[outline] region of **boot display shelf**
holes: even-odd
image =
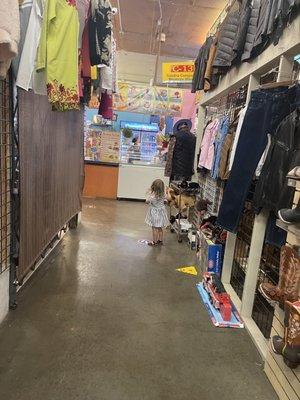
[[[300,240],[300,224],[294,225],[285,223],[282,221],[278,219],[276,222],[276,225],[280,228],[291,234],[295,235],[298,240]]]

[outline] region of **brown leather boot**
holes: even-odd
[[[272,348],[274,352],[283,356],[285,364],[290,368],[295,369],[300,363],[300,301],[295,302],[291,303],[287,301],[285,304],[285,336],[283,340],[280,336],[274,336],[271,342]]]
[[[287,246],[283,246],[281,250],[280,262],[279,281],[277,287],[269,283],[264,283],[260,285],[260,291],[267,300],[271,302],[279,302],[283,306],[286,301],[294,302],[298,300],[298,294],[300,283],[300,260],[297,252],[291,247]]]

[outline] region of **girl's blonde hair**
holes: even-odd
[[[165,187],[164,182],[160,179],[158,179],[154,181],[151,186],[151,193],[152,193],[158,198],[163,198],[165,195]]]

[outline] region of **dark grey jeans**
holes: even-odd
[[[254,91],[247,109],[237,147],[234,161],[230,175],[224,193],[218,216],[217,223],[225,229],[231,232],[236,233],[247,195],[259,161],[266,147],[268,134],[274,135],[275,131],[282,120],[300,105],[300,86],[296,85],[290,88],[280,88]]]

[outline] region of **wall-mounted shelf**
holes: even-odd
[[[285,223],[282,221],[278,219],[276,222],[276,225],[280,228],[284,230],[289,233],[293,234],[297,237],[300,238],[300,224],[296,225],[293,225]]]

